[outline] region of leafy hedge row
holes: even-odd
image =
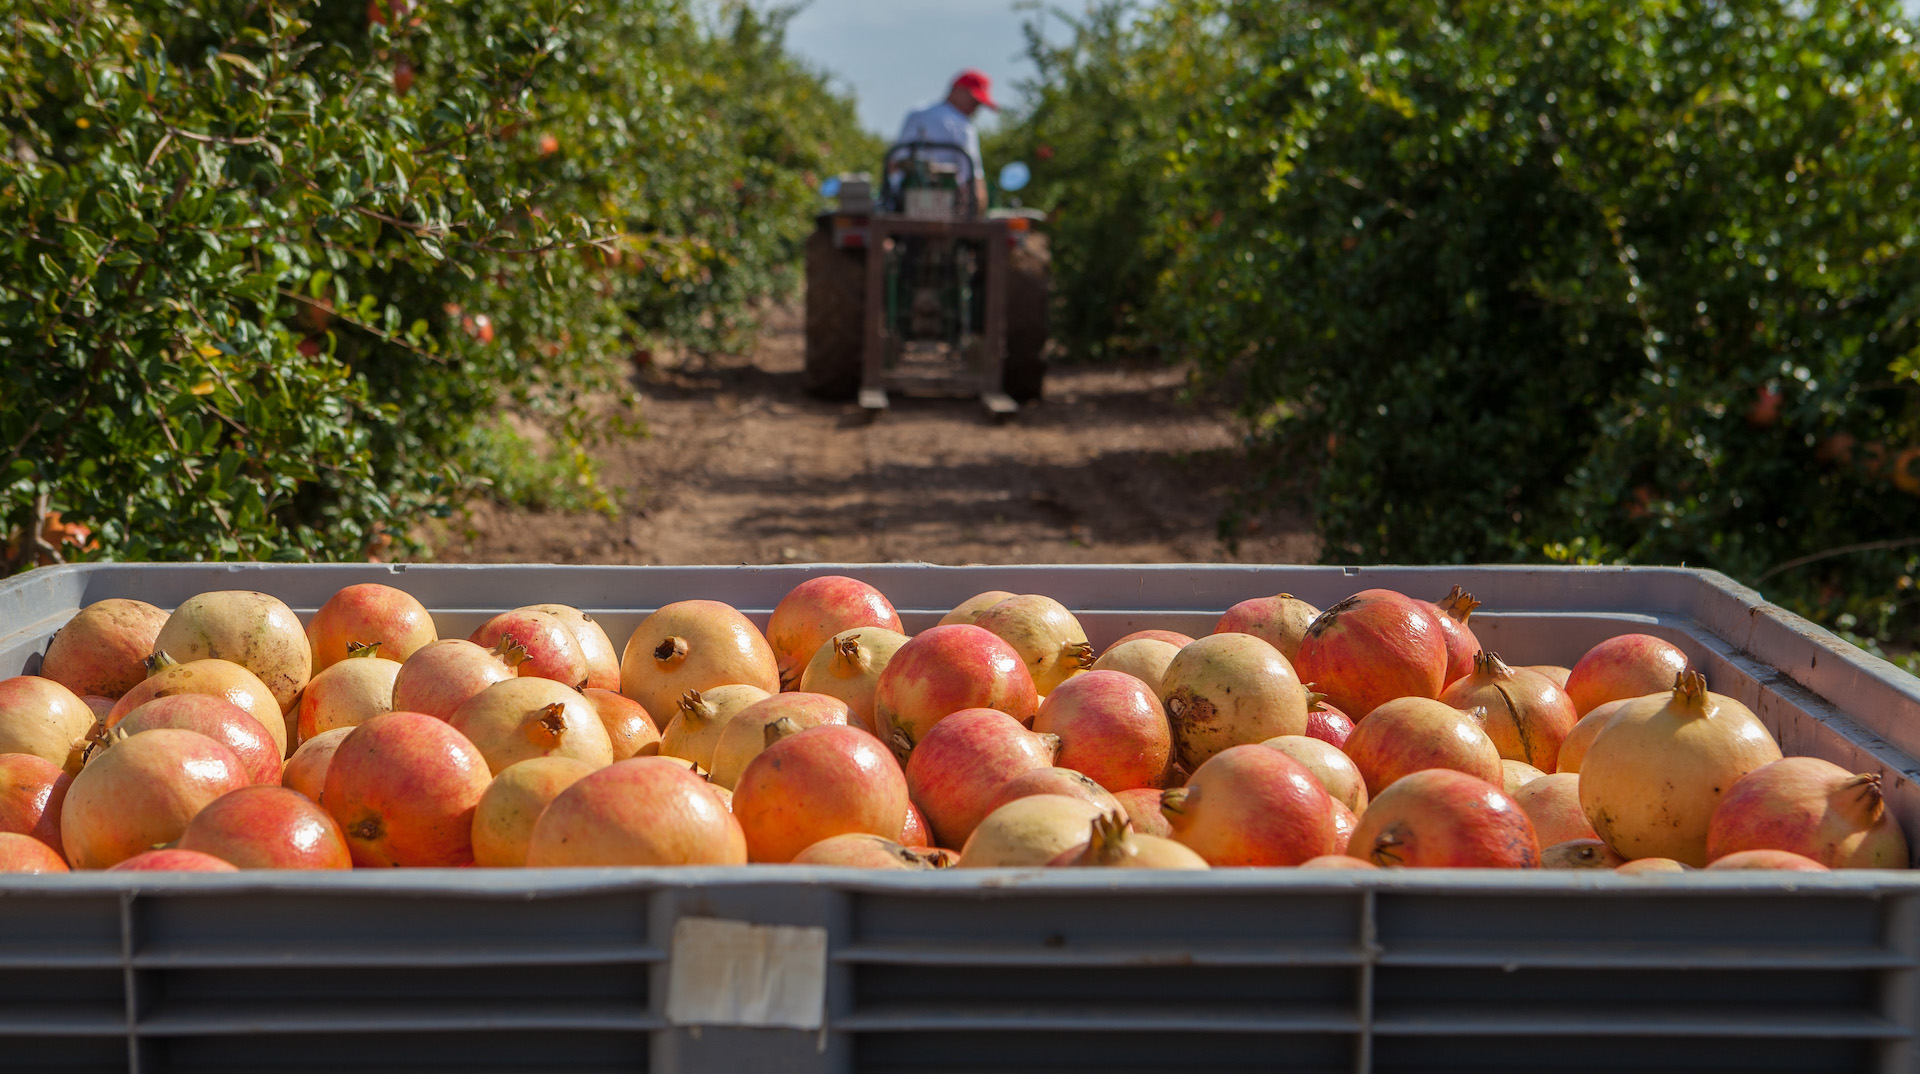
[[[1273,459],[1272,483],[1250,497],[1309,493],[1332,561],[1480,561],[1683,562],[1723,569],[1830,621],[1912,636],[1913,538],[1920,534],[1920,203],[1912,186],[1920,172],[1920,60],[1911,23],[1894,0],[1640,0],[1170,1],[1089,21],[1071,44],[1042,55],[1045,85],[1021,130],[1075,156],[1038,183],[1071,229],[1100,230],[1103,207],[1084,188],[1103,150],[1056,134],[1125,119],[1106,155],[1140,163],[1142,195],[1122,210],[1134,264],[1154,269],[1118,299],[1089,274],[1061,277],[1095,345],[1145,334],[1240,388],[1257,447]],[[1085,70],[1120,73],[1128,111],[1115,112],[1108,83],[1077,81]]]
[[[26,0],[0,20],[0,431],[0,536],[12,535],[0,572],[58,558],[180,559],[360,557],[493,478],[524,472],[526,445],[503,419],[516,412],[552,424],[572,480],[591,485],[581,443],[612,420],[586,400],[621,398],[628,354],[662,342],[706,350],[735,343],[755,301],[789,287],[817,176],[868,148],[850,106],[782,48],[780,24],[747,7],[660,0],[467,0],[410,7],[407,1]]]

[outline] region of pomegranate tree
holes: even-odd
[[[75,694],[118,698],[146,677],[148,670],[145,664],[168,614],[151,604],[136,600],[113,598],[96,602],[80,610],[55,636],[46,649],[38,674],[65,686]]]
[[[1512,798],[1495,785],[1456,770],[1437,768],[1412,773],[1376,794],[1350,840],[1348,853],[1382,866],[1501,868],[1534,868],[1540,864],[1540,847],[1529,817]]]
[[[1270,643],[1290,661],[1296,659],[1302,639],[1313,620],[1321,610],[1289,593],[1281,593],[1274,596],[1245,600],[1229,608],[1217,622],[1212,634],[1237,633],[1252,635]]]
[[[1446,768],[1462,772],[1498,787],[1504,780],[1499,752],[1479,723],[1468,714],[1436,700],[1409,696],[1385,703],[1358,724],[1344,749],[1365,778],[1370,795],[1376,797],[1396,780],[1425,769]]]
[[[895,631],[869,627],[845,631],[834,636],[814,653],[802,673],[798,688],[802,692],[823,694],[845,701],[850,711],[850,724],[876,732],[875,699],[879,678],[897,650],[908,640],[906,635]]]
[[[380,716],[351,730],[335,751],[327,769],[321,802],[344,832],[355,866],[460,866],[472,862],[471,827],[476,806],[492,777],[485,758],[472,743],[443,720],[423,713],[398,711]]]
[[[953,713],[972,708],[993,708],[1023,723],[1031,720],[1037,709],[1037,695],[1033,679],[1020,655],[1000,637],[976,625],[937,626],[910,639],[897,650],[878,680],[875,695],[876,731],[903,760],[938,723]]]
[[[1735,782],[1722,797],[1709,819],[1706,854],[1711,861],[1742,851],[1767,849],[1794,852],[1830,868],[1907,868],[1910,850],[1900,824],[1886,808],[1878,773],[1852,773],[1830,762],[1812,757],[1789,757],[1758,767]]]
[[[1166,709],[1180,761],[1191,770],[1229,747],[1258,743],[1277,736],[1302,734],[1306,728],[1308,692],[1285,657],[1269,643],[1247,634],[1212,634],[1185,647],[1174,657],[1163,678],[1160,698]]]
[[[342,588],[321,605],[305,628],[311,652],[311,667],[315,675],[368,645],[379,645],[384,658],[403,663],[422,647],[439,639],[435,623],[425,607],[411,595],[393,587],[375,583],[363,583]]]
[[[770,695],[781,690],[777,659],[764,637],[742,613],[725,603],[707,600],[688,600],[669,604],[644,619],[629,638],[621,662],[621,693],[640,703],[656,720],[671,720],[687,690],[708,691],[730,684],[750,685]]]
[[[782,689],[798,689],[802,675],[824,644],[845,632],[861,628],[874,628],[902,635],[905,629],[890,601],[874,587],[851,577],[833,575],[811,578],[799,584],[774,607],[768,622],[766,638],[774,653]]]
[[[1082,773],[1109,791],[1164,787],[1172,754],[1171,728],[1161,703],[1141,680],[1120,672],[1095,670],[1063,682],[1040,706],[1032,727],[1037,732],[1059,736],[1060,745],[1055,764]]]
[[[1177,839],[1214,866],[1291,866],[1330,852],[1335,835],[1334,802],[1310,771],[1285,753],[1259,744],[1229,747],[1198,767],[1184,787],[1164,791],[1161,805]]]
[[[1044,595],[1024,594],[1007,598],[982,612],[973,625],[989,631],[1004,640],[1023,659],[1037,694],[1045,695],[1093,664],[1093,652],[1077,619],[1060,603]]]
[[[951,848],[961,847],[990,810],[995,797],[1006,783],[1027,771],[1051,767],[1060,745],[1057,736],[1033,732],[1007,714],[986,707],[958,711],[939,721],[909,756],[905,771],[911,797],[923,812],[939,845]]]
[[[1365,590],[1332,606],[1316,618],[1302,641],[1295,670],[1338,708],[1362,722],[1377,706],[1401,697],[1437,698],[1444,686],[1448,655],[1446,636],[1432,605],[1386,589]]]
[[[1475,715],[1503,758],[1524,762],[1545,771],[1555,768],[1562,743],[1578,720],[1569,697],[1548,679],[1530,670],[1510,668],[1495,653],[1479,652],[1470,657],[1470,671],[1450,684],[1438,699],[1443,703]]]

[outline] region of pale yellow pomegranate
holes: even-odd
[[[472,829],[474,864],[483,867],[525,867],[532,830],[541,813],[560,793],[595,770],[591,765],[569,757],[547,756],[522,761],[507,767],[492,779],[476,807]]]
[[[982,612],[973,624],[995,634],[1013,648],[1025,663],[1038,695],[1047,695],[1070,677],[1090,668],[1095,657],[1079,622],[1062,604],[1044,595],[1026,594],[1008,598]]]
[[[555,681],[537,677],[518,677],[491,685],[461,705],[448,722],[480,751],[494,776],[519,762],[545,756],[570,757],[596,770],[613,763],[612,745],[604,725],[592,704],[577,691]]]
[[[727,684],[705,691],[689,689],[673,711],[677,713],[664,730],[658,752],[660,756],[678,758],[695,763],[703,770],[711,771],[716,747],[728,722],[750,705],[772,696],[773,692],[753,685]]]
[[[937,625],[949,625],[960,624],[973,625],[982,613],[993,606],[1016,595],[1007,591],[991,590],[976,595],[967,599],[943,616]]]
[[[1364,813],[1368,800],[1367,786],[1361,772],[1351,759],[1337,747],[1318,739],[1302,735],[1283,735],[1265,740],[1261,745],[1278,750],[1304,765],[1333,799],[1357,815]]]
[[[871,732],[875,730],[875,696],[878,680],[894,654],[909,639],[902,633],[878,627],[861,627],[838,633],[815,652],[800,677],[798,689],[803,692],[828,695],[844,701],[850,710],[851,723]]]
[[[1744,774],[1783,757],[1776,742],[1752,712],[1734,699],[1709,692],[1703,675],[1682,671],[1671,694],[1636,698],[1620,710],[1593,742],[1581,764],[1579,786],[1581,806],[1600,838],[1626,858],[1667,857],[1698,867],[1708,864],[1707,842],[1710,818],[1726,791]]]
[[[1164,676],[1181,647],[1157,638],[1138,638],[1115,645],[1095,660],[1090,670],[1113,670],[1130,675],[1141,680],[1157,695],[1161,692]]]
[[[107,728],[113,727],[135,709],[153,699],[187,693],[208,694],[224,698],[258,720],[274,739],[284,758],[297,732],[297,726],[291,726],[269,687],[245,667],[225,659],[199,659],[177,664],[167,653],[156,653],[151,659],[154,669],[152,674],[116,701],[104,722]],[[297,708],[292,714],[297,722]]]
[[[761,633],[741,612],[719,601],[689,600],[669,604],[646,618],[630,636],[621,661],[621,692],[641,704],[665,732],[687,690],[705,691],[731,684],[753,686],[768,694],[780,692],[780,683],[775,654]]]
[[[1057,867],[1084,867],[1138,869],[1206,870],[1211,866],[1196,853],[1176,840],[1133,832],[1124,813],[1115,811],[1095,818],[1091,823],[1090,836],[1085,843],[1062,852],[1049,863]]]
[[[1100,807],[1080,799],[1057,795],[1037,795],[1016,799],[991,812],[968,837],[956,868],[1043,867],[1063,852],[1085,842],[1091,822],[1103,812]]]
[[[18,676],[0,680],[0,754],[31,754],[76,773],[79,769],[80,753],[95,722],[93,712],[83,700],[58,682],[37,676]]]
[[[336,728],[357,726],[377,716],[393,710],[394,683],[403,665],[396,661],[378,658],[376,645],[332,664],[315,675],[301,695],[297,708],[298,741],[304,743],[319,734]]]
[[[710,780],[722,788],[733,789],[748,764],[767,747],[766,729],[782,718],[791,719],[798,729],[830,724],[850,725],[850,712],[845,702],[831,696],[802,692],[787,692],[762,699],[746,706],[725,722],[715,743]]]
[[[203,593],[185,600],[172,612],[155,641],[155,649],[183,663],[201,659],[226,659],[247,668],[266,684],[283,712],[289,712],[312,674],[312,654],[309,640],[299,619],[285,603],[265,593],[238,590]]]
[[[1503,759],[1501,763],[1503,778],[1502,787],[1510,795],[1516,795],[1524,787],[1533,782],[1545,777],[1546,773],[1522,761]]]

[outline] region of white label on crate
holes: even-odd
[[[676,922],[671,941],[667,1018],[672,1024],[820,1029],[824,1022],[827,931],[820,927],[764,926],[723,919],[687,917]]]

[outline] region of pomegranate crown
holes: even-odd
[[[1096,659],[1090,643],[1082,642],[1066,642],[1062,647],[1061,663],[1071,668],[1084,670],[1090,667]]]
[[[1435,604],[1441,611],[1462,624],[1468,623],[1472,612],[1483,603],[1475,599],[1457,584]]]
[[[1504,678],[1512,677],[1513,672],[1510,666],[1504,663],[1497,653],[1485,650],[1475,652],[1473,673],[1477,675]]]
[[[540,708],[527,726],[526,736],[530,742],[542,748],[552,749],[560,743],[566,726],[565,719],[565,703],[555,702]]]
[[[1864,807],[1867,823],[1871,824],[1878,823],[1885,811],[1882,777],[1876,773],[1857,773],[1843,785],[1843,790],[1859,790],[1857,801]]]
[[[1704,707],[1708,696],[1707,683],[1703,674],[1689,667],[1677,673],[1674,688],[1674,700],[1692,707]]]
[[[833,639],[832,643],[836,656],[842,659],[850,661],[857,661],[863,653],[859,643],[860,634],[850,634],[845,636]]]
[[[669,636],[661,641],[659,645],[655,647],[652,653],[655,660],[664,663],[672,663],[684,659],[689,652],[690,646],[685,638],[677,636]]]
[[[768,748],[785,738],[798,733],[803,729],[799,723],[790,717],[782,716],[765,726],[763,733],[763,748]]]
[[[705,699],[702,693],[696,689],[688,689],[678,701],[678,706],[682,714],[691,721],[696,721],[710,719],[717,715],[717,708]]]
[[[382,643],[378,641],[365,643],[349,640],[346,644],[346,659],[365,658],[373,658],[378,656]]]
[[[1307,712],[1317,711],[1324,707],[1324,703],[1330,695],[1317,691],[1315,683],[1305,683],[1305,687],[1307,691]]]
[[[1125,857],[1130,846],[1131,830],[1129,819],[1121,811],[1109,811],[1096,816],[1091,822],[1090,835],[1087,853],[1082,859],[1088,864],[1113,865],[1118,863]]]
[[[148,672],[149,677],[158,673],[168,667],[176,665],[178,661],[162,650],[156,650],[146,658],[143,662]]]
[[[510,633],[503,633],[493,650],[509,667],[516,668],[529,659],[530,655],[527,649]]]

